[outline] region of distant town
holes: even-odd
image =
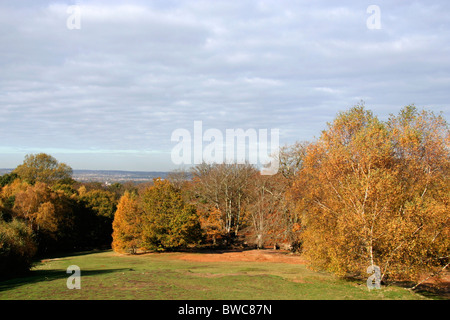
[[[111,184],[117,182],[121,183],[130,181],[138,183],[151,181],[155,178],[159,177],[163,179],[167,178],[168,172],[153,172],[131,171],[105,170],[73,170],[73,179],[77,181],[84,182],[101,182],[107,184]],[[10,173],[13,169],[0,169],[0,176],[6,173]]]

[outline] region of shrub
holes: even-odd
[[[0,277],[4,278],[8,277],[29,271],[32,264],[32,259],[37,250],[36,245],[33,239],[31,227],[28,227],[24,222],[14,219],[10,222],[0,221]]]

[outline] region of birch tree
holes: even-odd
[[[449,129],[444,119],[429,112],[419,112],[413,107],[405,107],[398,116],[393,116],[386,122],[382,122],[363,106],[356,106],[348,111],[339,114],[323,133],[317,141],[309,146],[303,167],[292,188],[298,199],[297,204],[303,218],[301,224],[305,227],[303,238],[306,253],[315,265],[332,271],[338,274],[365,274],[368,267],[380,266],[383,279],[399,279],[418,280],[421,274],[433,272],[448,265],[449,247]]]

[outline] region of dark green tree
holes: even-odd
[[[0,187],[3,187],[10,184],[11,183],[16,179],[18,178],[18,175],[16,173],[12,172],[13,173],[7,173],[1,176],[0,177]]]

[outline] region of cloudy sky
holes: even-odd
[[[314,139],[336,115],[363,100],[367,108],[383,119],[409,104],[444,114],[450,120],[450,1],[280,1],[236,0],[140,1],[1,1],[0,5],[0,168],[13,168],[22,162],[25,154],[47,152],[76,169],[93,169],[165,171],[176,167],[171,160],[171,151],[177,143],[170,140],[173,130],[184,128],[193,132],[194,121],[202,121],[203,128],[230,129],[280,129],[280,144]],[[369,5],[377,5],[379,12],[368,10]]]

